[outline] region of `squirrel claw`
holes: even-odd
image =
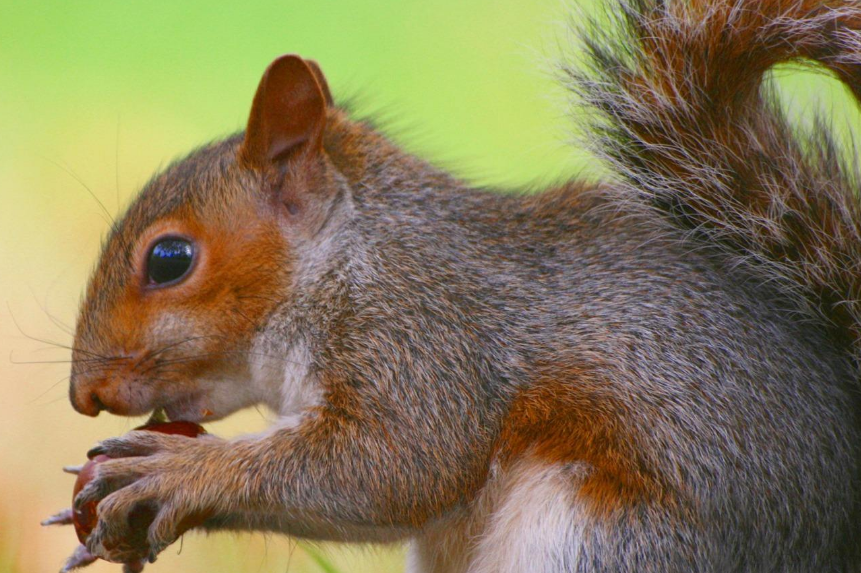
[[[98,559],[96,556],[92,555],[84,545],[78,545],[78,546],[73,553],[68,559],[63,567],[60,571],[60,573],[66,573],[86,566],[92,563]]]
[[[62,471],[69,474],[78,475],[82,470],[83,469],[83,465],[79,465],[75,466],[63,466]]]
[[[73,510],[70,508],[61,511],[40,522],[42,526],[61,525],[73,524]]]
[[[72,571],[87,566],[99,559],[93,555],[83,544],[78,546],[60,571],[60,573],[68,573]],[[123,573],[142,573],[146,563],[145,559],[135,562],[123,564]]]

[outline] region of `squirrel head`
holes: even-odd
[[[248,381],[249,349],[269,316],[290,299],[295,277],[296,245],[317,233],[344,183],[323,150],[323,136],[332,99],[317,64],[291,54],[277,59],[265,71],[255,96],[245,133],[200,149],[152,179],[110,233],[88,287],[77,324],[73,353],[70,398],[76,411],[95,416],[103,409],[122,415],[140,415],[162,406],[172,419],[196,420],[222,417],[238,409],[263,401]]]

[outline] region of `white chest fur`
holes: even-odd
[[[309,408],[322,403],[322,389],[317,378],[311,371],[311,357],[307,344],[301,341],[286,343],[273,343],[273,337],[264,331],[255,340],[251,350],[251,373],[254,386],[260,392],[261,398],[278,416],[277,427],[292,427],[297,425]]]

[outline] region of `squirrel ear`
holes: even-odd
[[[323,92],[327,106],[334,106],[333,98],[327,82],[321,68],[315,60],[306,59],[305,61],[311,70],[319,84],[322,92]]]
[[[285,55],[274,60],[264,73],[254,98],[243,143],[240,150],[240,159],[252,167],[262,168],[276,161],[288,152],[306,145],[311,152],[318,152],[322,147],[322,135],[325,124],[328,87],[322,87],[318,79],[323,77],[316,64],[311,65],[297,55]]]

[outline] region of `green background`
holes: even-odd
[[[275,56],[292,51],[319,61],[338,100],[350,99],[361,114],[376,116],[399,143],[478,184],[535,187],[577,174],[600,175],[600,169],[585,154],[568,144],[579,109],[571,109],[554,79],[554,61],[569,50],[568,18],[578,19],[573,1],[567,8],[560,0],[328,1],[251,2],[82,0],[47,2],[0,0],[0,387],[0,571],[54,572],[75,543],[71,530],[39,528],[40,518],[68,505],[72,480],[58,471],[61,465],[77,463],[97,439],[126,431],[138,421],[102,416],[94,420],[74,414],[66,397],[68,351],[33,339],[70,344],[77,302],[108,223],[91,191],[112,215],[119,211],[154,170],[193,147],[242,128],[260,73]],[[181,556],[171,547],[150,571],[324,571],[306,549],[287,539],[261,536],[188,535]],[[839,86],[811,75],[781,71],[788,105],[804,120],[812,100],[861,126]],[[397,571],[403,568],[402,548],[326,548],[321,553],[341,571]],[[213,431],[229,435],[259,430],[266,424],[265,415],[253,411],[214,425]],[[103,563],[90,568],[94,572],[120,570]],[[592,0],[582,0],[576,10],[593,10]]]

